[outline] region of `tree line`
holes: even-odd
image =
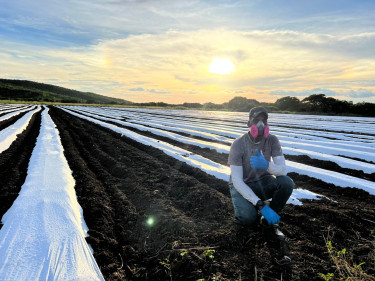
[[[370,117],[375,117],[375,103],[363,102],[354,104],[352,101],[339,100],[331,97],[326,97],[325,94],[313,94],[301,100],[295,97],[287,96],[279,99],[273,103],[260,102],[254,99],[249,99],[245,97],[235,97],[228,102],[221,104],[217,104],[209,102],[204,104],[196,103],[184,103],[180,106],[187,108],[209,110],[223,110],[243,112],[248,112],[253,106],[263,106],[267,108],[269,112],[288,112],[308,114],[344,115],[356,115]]]
[[[230,101],[220,104],[210,102],[202,104],[197,103],[170,104],[162,102],[135,103],[121,99],[118,99],[87,92],[82,92],[48,84],[24,80],[20,80],[0,79],[0,100],[32,101],[43,102],[77,103],[143,106],[162,107],[190,109],[209,110],[222,110],[229,111],[248,112],[253,106],[264,106],[271,112],[286,112],[308,114],[347,115],[353,115],[371,117],[375,117],[375,104],[367,102],[355,103],[350,101],[340,100],[330,97],[326,97],[325,94],[314,94],[304,98],[301,100],[295,97],[287,96],[279,99],[273,103],[260,102],[256,100],[238,96],[231,99]]]

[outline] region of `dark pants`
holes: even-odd
[[[264,201],[270,199],[272,199],[270,206],[275,212],[279,213],[282,209],[286,203],[292,193],[294,186],[294,182],[290,177],[286,176],[276,176],[269,175],[258,181],[248,184],[253,191],[260,199]],[[257,217],[258,212],[254,205],[247,200],[234,188],[233,184],[230,184],[230,191],[234,207],[235,215],[235,222],[237,223],[249,225],[254,223]]]

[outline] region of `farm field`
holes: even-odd
[[[255,280],[322,280],[318,273],[337,273],[326,247],[326,240],[331,241],[336,250],[347,249],[348,260],[352,257],[352,265],[364,262],[362,269],[369,276],[375,276],[375,118],[339,117],[269,114],[270,132],[278,136],[286,158],[290,176],[297,186],[283,212],[280,227],[287,237],[292,263],[287,265],[279,264],[280,250],[277,244],[268,241],[260,227],[243,228],[233,225],[233,208],[227,185],[229,169],[226,163],[231,142],[246,131],[247,113],[212,112],[144,109],[79,107],[67,106],[46,108],[24,105],[0,105],[0,186],[2,227],[0,231],[0,253],[8,240],[2,240],[5,223],[12,220],[12,216],[3,217],[15,202],[28,174],[29,162],[40,132],[43,118],[50,118],[57,128],[66,159],[75,181],[74,187],[88,230],[86,240],[93,250],[93,256],[105,280]],[[5,273],[5,261],[0,258],[0,272]]]

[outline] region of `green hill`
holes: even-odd
[[[40,83],[24,80],[18,80],[0,79],[0,100],[28,101],[47,102],[75,103],[98,104],[108,104],[129,105],[133,103],[122,99],[113,98],[88,92],[82,92],[48,84]]]

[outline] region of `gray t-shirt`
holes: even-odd
[[[255,143],[251,140],[250,135],[246,133],[234,141],[231,146],[228,161],[228,165],[243,166],[243,179],[246,184],[252,182],[257,181],[270,174],[265,170],[261,170],[252,168],[250,164],[250,159],[252,155],[256,155],[256,149],[258,149],[263,155],[267,161],[271,161],[271,157],[281,156],[283,155],[280,143],[278,139],[275,135],[270,134],[267,138],[263,138],[259,143]]]

